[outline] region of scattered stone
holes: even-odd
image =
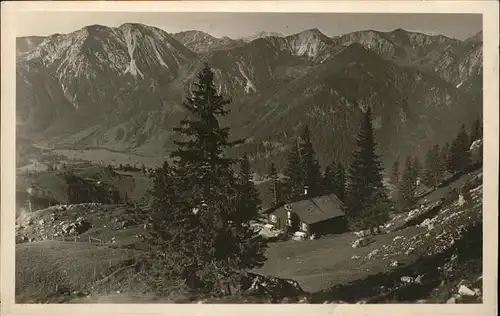
[[[300,304],[304,304],[309,303],[309,299],[305,296],[304,296],[300,298],[298,302]]]
[[[361,257],[357,255],[353,255],[351,258],[352,260],[356,260],[360,258]]]
[[[403,276],[402,278],[401,276],[401,281],[404,283],[413,283],[414,279],[411,277],[407,276]]]
[[[415,279],[415,283],[422,284],[422,279],[424,275],[422,274],[423,275],[418,275]]]
[[[373,242],[375,241],[371,238],[362,237],[353,242],[352,247],[353,248],[357,248],[364,247]]]
[[[456,304],[456,297],[453,296],[447,300],[446,303],[447,304]]]
[[[475,292],[464,285],[460,285],[459,290],[458,288],[458,292],[460,295],[467,296],[475,296],[476,294]]]
[[[405,255],[407,255],[414,251],[415,249],[412,247],[410,247],[405,253]]]
[[[390,267],[395,267],[399,266],[399,262],[397,261],[393,261],[390,265]]]
[[[368,260],[369,259],[372,259],[375,255],[379,253],[380,251],[379,249],[375,249],[367,255]]]
[[[243,292],[252,295],[263,295],[277,299],[282,299],[286,297],[290,298],[297,297],[304,293],[298,282],[290,279],[280,279],[282,278],[263,276],[258,274],[252,273],[248,273],[246,277],[242,281],[242,288]]]
[[[463,195],[461,194],[460,193],[458,200],[458,205],[461,206],[465,204],[465,199]]]
[[[282,299],[281,302],[281,303],[285,304],[289,304],[291,301],[289,297],[286,297]]]
[[[396,240],[404,239],[404,237],[402,236],[395,236],[393,239],[393,241],[398,241]]]

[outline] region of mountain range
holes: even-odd
[[[231,114],[222,122],[232,127],[234,137],[246,138],[246,143],[233,151],[234,155],[249,152],[258,171],[263,172],[271,160],[282,165],[286,150],[305,124],[310,127],[320,163],[324,165],[332,160],[348,163],[355,141],[361,115],[368,105],[372,107],[377,138],[384,163],[388,164],[398,156],[413,154],[422,155],[431,144],[450,141],[462,123],[468,124],[482,115],[482,33],[462,41],[439,35],[430,35],[398,29],[391,32],[367,30],[330,38],[315,28],[288,36],[266,32],[242,39],[218,38],[201,31],[188,31],[172,34],[155,27],[139,24],[128,23],[115,28],[97,25],[88,26],[72,33],[17,39],[17,116],[18,136],[35,140],[50,140],[54,145],[76,148],[93,146],[148,155],[162,155],[172,149],[173,129],[186,114],[182,102],[194,77],[204,62],[208,62],[216,76],[216,88],[225,95],[232,97]]]

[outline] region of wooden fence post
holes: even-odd
[[[75,234],[74,238],[74,242],[77,242],[77,236]]]

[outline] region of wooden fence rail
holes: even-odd
[[[90,236],[86,237],[78,236],[74,235],[76,236],[52,236],[49,238],[42,238],[46,240],[59,241],[80,242],[84,242],[92,244],[101,245],[111,243],[108,241],[97,238],[92,237]]]

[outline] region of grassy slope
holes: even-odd
[[[362,248],[352,248],[349,244],[357,238],[352,234],[346,234],[313,240],[272,243],[267,253],[268,259],[264,266],[256,271],[259,273],[297,280],[306,291],[315,292],[325,290],[340,284],[344,284],[383,272],[395,270],[388,265],[395,260],[403,264],[410,264],[423,255],[435,252],[449,244],[449,239],[469,222],[480,220],[481,208],[480,189],[471,201],[461,206],[454,204],[445,207],[435,216],[438,220],[433,230],[429,231],[424,227],[412,227],[377,236],[374,243]],[[42,299],[54,292],[56,283],[60,282],[73,290],[77,290],[76,285],[89,285],[98,279],[93,276],[93,267],[98,266],[99,271],[108,269],[120,266],[131,256],[128,250],[98,247],[83,243],[44,242],[40,243],[18,245],[17,254],[19,277],[18,298],[26,300],[35,297]],[[112,247],[135,244],[139,242],[134,234],[143,232],[142,227],[136,225],[129,228],[119,229],[114,226],[113,219],[127,215],[127,209],[123,206],[96,205],[92,207],[93,212],[82,205],[75,207],[65,215],[68,219],[83,215],[91,219],[93,227],[82,235],[108,239],[115,236],[117,242]],[[121,289],[122,294],[139,302],[145,300],[137,298],[145,288],[144,284],[127,270],[121,274],[97,286],[92,292],[107,295]],[[40,218],[48,219],[52,211],[46,210],[35,213],[35,222]],[[123,296],[116,298],[109,296],[103,296],[103,300],[119,301],[124,300]],[[40,285],[30,283],[34,273],[39,280]],[[69,277],[63,271],[83,271]],[[418,249],[408,254],[404,253],[414,245]],[[376,248],[379,252],[369,259],[368,255]],[[75,268],[65,268],[73,262],[77,262]],[[100,301],[95,296],[89,302]],[[395,236],[403,236],[397,241],[393,240]],[[127,289],[132,292],[126,294],[122,292]],[[435,194],[437,200],[442,194]],[[358,259],[351,258],[358,255]],[[455,183],[449,185],[456,187]]]
[[[350,243],[358,238],[350,233],[316,240],[298,241],[290,241],[272,244],[267,253],[268,259],[263,267],[256,271],[259,273],[297,280],[305,291],[315,292],[329,288],[337,284],[348,282],[372,274],[384,271],[390,263],[386,260],[382,259],[364,261],[350,259],[354,256],[365,257],[372,251],[385,244],[390,244],[395,236],[401,235],[410,237],[419,233],[420,229],[412,227],[403,231],[376,236],[376,242],[366,247],[360,248],[352,248]],[[398,259],[403,260],[404,256]]]
[[[16,245],[16,303],[25,303],[42,302],[51,297],[60,293],[78,291],[85,285],[100,279],[122,266],[129,264],[131,259],[137,254],[129,250],[95,246],[87,243],[80,243],[48,241]]]
[[[23,228],[19,229],[19,234],[40,241],[46,238],[50,239],[56,232],[61,233],[61,222],[70,222],[75,221],[78,217],[82,217],[91,224],[91,228],[78,236],[78,241],[86,241],[90,237],[97,238],[105,241],[109,241],[114,237],[117,245],[123,246],[130,245],[140,246],[141,242],[137,239],[136,234],[146,234],[144,227],[133,223],[129,226],[125,227],[121,227],[121,221],[131,220],[130,211],[130,207],[123,205],[82,204],[81,204],[71,206],[70,210],[60,211],[56,211],[57,207],[53,207],[35,212],[31,213],[24,213],[17,221]],[[53,213],[58,217],[55,221],[50,221]],[[28,225],[29,220],[36,224]],[[39,224],[42,219],[44,224]]]
[[[311,292],[325,290],[333,286],[369,276],[375,274],[393,269],[389,266],[391,262],[397,261],[401,264],[409,264],[423,255],[434,253],[448,246],[453,236],[456,238],[460,235],[459,231],[468,223],[481,220],[481,212],[482,202],[479,190],[473,200],[462,206],[454,204],[450,206],[443,207],[436,217],[435,227],[430,232],[424,227],[413,226],[375,237],[375,242],[363,248],[352,248],[350,244],[358,238],[351,233],[314,240],[290,241],[271,244],[267,253],[268,259],[263,267],[257,270],[258,273],[293,279],[299,282],[304,290]],[[375,249],[379,252],[370,259],[366,256]],[[433,198],[438,199],[443,195],[437,193]],[[405,254],[411,247],[415,248],[411,253]],[[469,174],[462,177],[468,179],[473,176]],[[392,239],[397,236],[403,237],[396,241]],[[359,259],[351,259],[352,256],[359,256]],[[450,187],[457,187],[455,183],[451,183]],[[444,192],[448,192],[448,188],[443,188]],[[465,182],[463,178],[457,182]],[[433,201],[429,197],[429,202]]]

